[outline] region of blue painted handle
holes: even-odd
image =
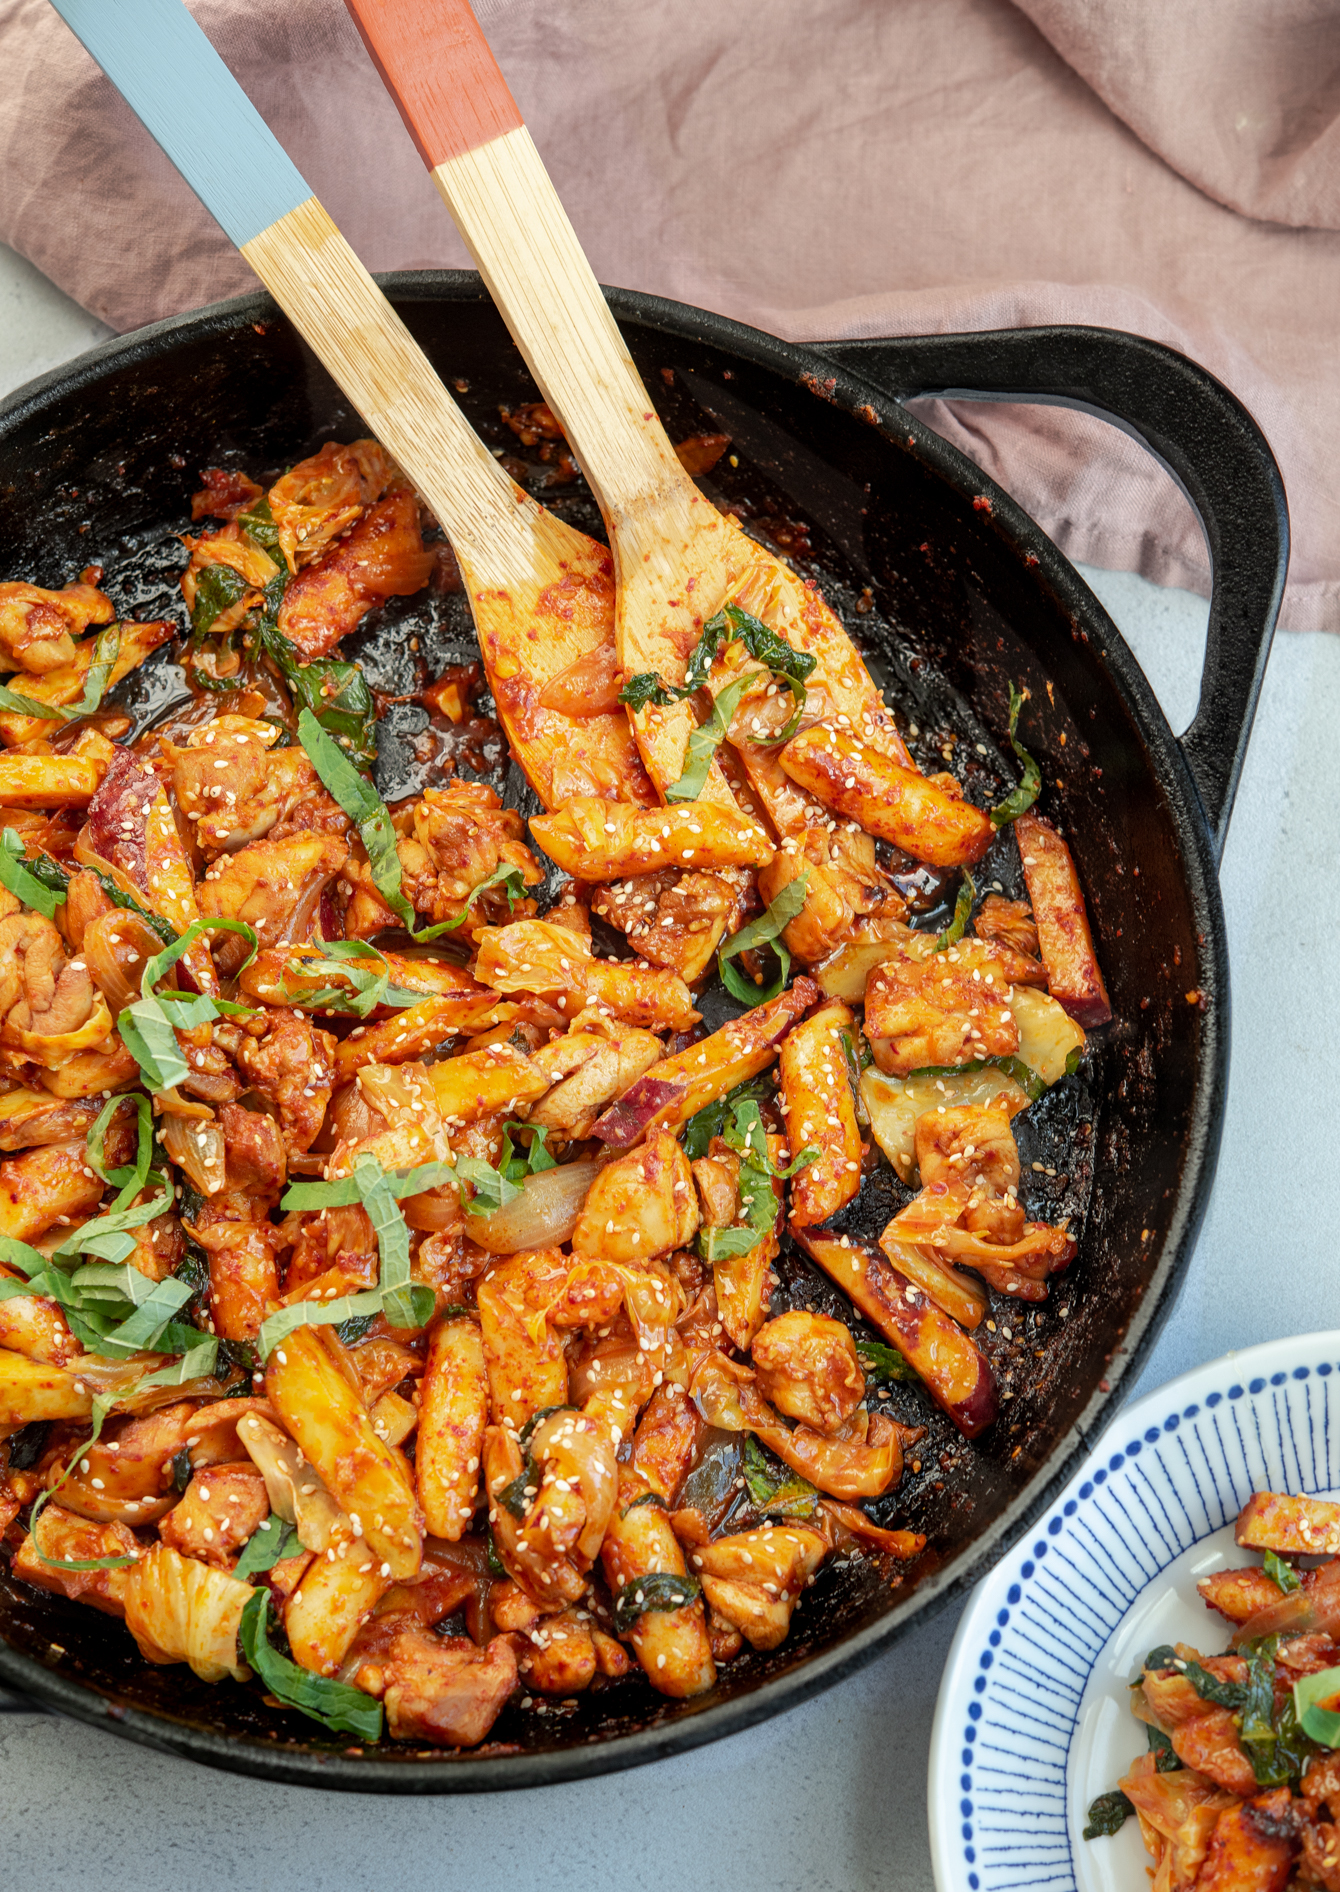
[[[181,0],[51,0],[56,9],[236,245],[242,246],[314,194]]]

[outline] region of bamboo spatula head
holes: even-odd
[[[665,683],[678,684],[705,622],[728,601],[750,600],[782,636],[805,634],[800,646],[816,656],[813,687],[826,690],[835,710],[906,757],[877,693],[838,621],[781,560],[754,542],[703,498],[675,454],[510,93],[466,0],[345,0],[544,397],[559,417],[603,511],[615,560],[617,657],[626,676],[652,672]],[[634,716],[638,742],[651,777],[663,792],[680,777],[695,718],[686,702],[662,709],[650,704]],[[744,760],[759,787],[779,772],[761,755]],[[703,794],[720,801],[731,793],[715,764]]]

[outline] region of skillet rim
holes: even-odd
[[[989,526],[1016,558],[1029,555],[1102,664],[1146,746],[1150,766],[1166,800],[1200,944],[1196,981],[1207,996],[1196,1057],[1196,1083],[1176,1200],[1154,1269],[1103,1382],[1025,1488],[957,1559],[923,1581],[900,1608],[734,1699],[680,1712],[675,1720],[589,1745],[509,1755],[454,1754],[424,1762],[273,1747],[119,1703],[0,1642],[0,1679],[45,1706],[155,1750],[271,1781],[356,1792],[405,1794],[503,1791],[589,1778],[669,1756],[737,1732],[827,1690],[975,1585],[1046,1510],[1117,1409],[1170,1311],[1191,1256],[1212,1185],[1221,1135],[1229,1061],[1230,1007],[1228,951],[1215,848],[1185,755],[1139,665],[1099,600],[1041,527],[978,466],[917,419],[891,393],[813,345],[789,343],[715,313],[636,291],[604,290],[617,320],[737,355],[863,420],[966,498],[990,498]],[[170,318],[108,341],[15,390],[0,406],[0,437],[52,401],[95,384],[107,371],[160,357],[167,344],[229,331],[243,321],[288,321],[267,292],[258,290]],[[423,270],[385,273],[375,278],[393,302],[490,302],[474,271]]]

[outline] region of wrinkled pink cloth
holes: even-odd
[[[1340,628],[1340,0],[857,0],[482,0],[480,18],[601,280],[700,304],[797,340],[1079,322],[1133,329],[1185,351],[1229,384],[1257,418],[1285,473],[1295,540],[1284,622],[1297,628]],[[0,235],[88,308],[121,330],[253,286],[252,275],[44,0],[0,0]],[[192,10],[370,268],[465,266],[468,258],[339,0],[192,0]],[[929,403],[926,417],[1010,489],[1071,556],[1205,591],[1204,540],[1187,504],[1160,469],[1116,429],[1058,409]]]

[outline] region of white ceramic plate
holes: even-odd
[[[952,1646],[939,1696],[931,1749],[927,1810],[938,1892],[1146,1892],[1148,1858],[1133,1819],[1113,1838],[1083,1840],[1089,1801],[1112,1786],[1145,1744],[1127,1705],[1127,1683],[1150,1647],[1182,1639],[1213,1652],[1226,1646],[1231,1627],[1203,1605],[1194,1588],[1198,1577],[1244,1560],[1232,1543],[1236,1513],[1255,1489],[1331,1495],[1340,1487],[1340,1331],[1276,1341],[1210,1362],[1136,1402],[1117,1420],[1048,1512],[974,1592]]]

